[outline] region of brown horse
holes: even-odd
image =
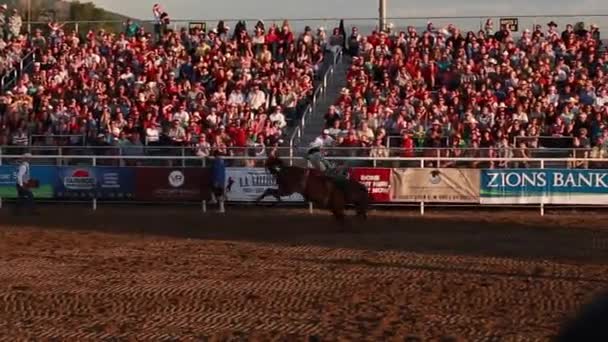
[[[268,196],[273,196],[280,202],[282,197],[291,195],[295,193],[299,193],[308,201],[312,202],[318,206],[330,210],[336,219],[343,220],[345,216],[344,211],[347,204],[353,204],[358,217],[367,218],[367,211],[370,201],[370,197],[367,188],[363,185],[353,180],[345,180],[344,184],[340,184],[334,179],[323,174],[319,171],[314,169],[291,166],[285,166],[281,159],[274,157],[266,160],[266,166],[269,172],[276,177],[278,189],[269,188],[257,199],[257,203]]]

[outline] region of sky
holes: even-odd
[[[198,0],[85,0],[90,1],[103,8],[122,14],[140,19],[152,19],[151,9],[154,3],[161,3],[172,19],[183,19],[191,21],[211,21],[221,19],[253,19],[335,18],[375,18],[378,14],[378,0],[222,0],[216,1]],[[554,19],[558,24],[581,21],[598,24],[604,32],[608,31],[608,0],[511,0],[503,1],[481,0],[469,0],[456,2],[452,0],[426,0],[422,1],[400,0],[387,0],[387,16],[395,18],[405,17],[482,16],[508,17],[516,15],[563,14],[606,14],[606,17],[587,17],[572,19],[549,18],[527,19],[520,19],[520,26],[528,28],[537,23],[545,24]],[[445,20],[431,19],[436,26],[453,23],[464,29],[478,29],[482,19]],[[322,26],[331,28],[337,25],[334,20],[325,22],[304,22],[292,24],[296,29],[300,29],[305,25],[316,27]],[[356,22],[350,21],[346,25],[370,26],[375,25],[375,21]],[[406,25],[403,20],[391,19],[395,26],[401,29]],[[426,19],[406,24],[421,27],[426,25]]]
[[[368,17],[377,16],[378,0],[222,0],[218,1],[196,0],[92,0],[92,2],[106,9],[130,16],[143,19],[150,18],[152,5],[157,2],[161,3],[173,18],[183,19],[252,18],[273,18]],[[517,14],[591,14],[608,14],[608,0],[533,0],[511,0],[507,1],[469,0],[456,2],[451,0],[428,0],[415,2],[410,0],[388,0],[388,15],[393,17],[416,16],[502,15]]]

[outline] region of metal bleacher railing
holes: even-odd
[[[327,149],[329,159],[350,167],[415,167],[500,168],[510,167],[515,168],[608,168],[608,151],[603,148],[533,148],[519,149],[515,148],[503,149],[473,148],[416,148],[409,150],[394,148],[378,150],[373,148],[355,148],[335,147]],[[27,147],[15,146],[0,147],[0,165],[11,164],[27,151],[34,155],[33,164],[67,166],[72,165],[138,166],[195,167],[205,166],[207,154],[198,154],[194,147],[158,146],[140,146],[128,146],[31,146]],[[229,166],[262,167],[269,151],[259,147],[246,148],[230,148],[231,156],[226,157]],[[301,163],[306,150],[300,148],[278,147],[275,152],[291,164]],[[137,161],[136,165],[130,164]]]
[[[333,60],[322,76],[321,81],[314,93],[311,102],[304,111],[300,119],[292,133],[289,139],[289,146],[291,151],[298,144],[299,140],[302,136],[308,120],[315,112],[319,99],[327,95],[327,89],[329,84],[332,80],[334,75],[336,65],[342,61],[342,51],[340,53],[333,55]]]
[[[31,51],[26,54],[14,68],[6,73],[0,77],[0,90],[5,91],[9,90],[13,86],[14,86],[19,77],[30,70],[33,66],[36,60],[36,55],[35,51]]]
[[[553,21],[561,27],[567,23],[574,24],[578,22],[583,22],[588,25],[592,23],[598,25],[601,31],[608,28],[608,14],[598,13],[546,14],[528,14],[506,13],[502,17],[495,14],[463,16],[403,16],[387,17],[386,22],[393,25],[396,31],[407,26],[413,26],[419,28],[425,28],[428,22],[432,22],[437,27],[453,24],[465,31],[471,30],[476,31],[484,28],[487,19],[493,19],[495,30],[499,29],[499,18],[518,18],[519,30],[530,29],[539,24],[545,27],[548,22]],[[171,20],[170,28],[175,29],[186,26],[190,23],[206,23],[208,29],[214,26],[221,20],[228,26],[232,28],[240,21],[246,22],[248,28],[254,27],[257,22],[261,20],[267,25],[275,24],[280,25],[287,19],[294,30],[301,31],[307,26],[315,29],[323,26],[326,30],[339,26],[340,21],[344,20],[345,27],[357,26],[361,34],[367,34],[376,29],[378,24],[378,17],[352,17],[348,18],[330,17],[318,17],[316,18],[227,18],[223,19],[211,18],[188,18]],[[78,32],[85,25],[89,28],[96,25],[121,25],[122,21],[109,21],[65,21],[66,27]],[[154,20],[136,20],[142,24],[153,24]],[[32,22],[32,25],[46,25],[46,22]]]

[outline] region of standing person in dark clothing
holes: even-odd
[[[224,198],[226,179],[226,173],[225,162],[220,151],[216,149],[213,153],[214,158],[213,158],[211,166],[211,184],[212,188],[213,202],[217,201],[219,204],[219,209],[221,213],[225,212],[224,204],[225,198]]]

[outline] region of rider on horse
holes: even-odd
[[[313,168],[320,171],[323,174],[340,182],[345,181],[348,177],[348,171],[346,168],[338,166],[337,164],[330,161],[326,159],[322,151],[322,144],[317,143],[313,142],[310,146],[307,152],[305,159],[309,161]]]

